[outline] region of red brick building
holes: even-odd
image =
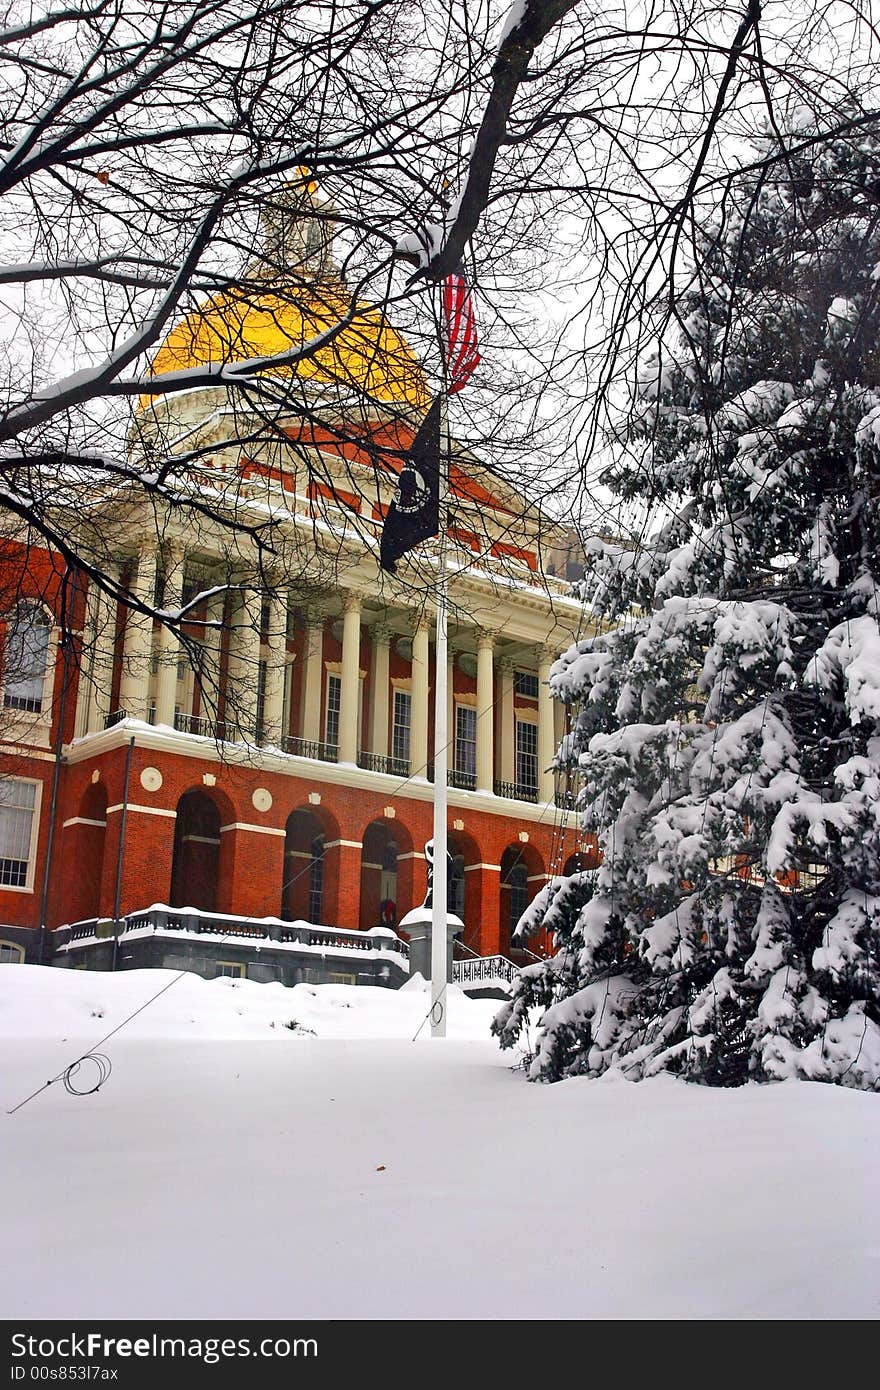
[[[291,379],[305,404],[284,416],[285,446],[266,441],[224,389],[199,389],[140,403],[132,453],[200,446],[191,487],[219,490],[237,517],[266,516],[282,538],[277,581],[261,587],[246,537],[231,540],[210,516],[195,526],[192,514],[114,499],[111,574],[122,598],[68,575],[74,642],[65,656],[58,643],[63,562],[10,540],[0,557],[5,610],[0,728],[0,955],[33,958],[85,958],[86,948],[153,903],[195,910],[207,942],[198,968],[207,973],[234,953],[236,931],[258,937],[261,923],[303,922],[356,932],[394,924],[425,896],[424,842],[431,836],[434,656],[430,595],[403,566],[393,580],[378,569],[377,542],[400,457],[377,470],[377,452],[407,446],[430,396],[406,342],[373,307],[358,305],[350,326]],[[555,570],[567,535],[486,466],[456,449],[450,468],[455,517],[451,539],[448,830],[453,866],[449,905],[465,920],[465,948],[482,956],[509,952],[511,926],[542,883],[584,849],[549,767],[564,725],[546,685],[550,662],[581,631],[582,611]],[[156,375],[188,365],[269,355],[311,336],[327,315],[350,308],[324,239],[311,254],[312,297],[270,289],[214,299],[175,328],[152,365]],[[169,610],[200,594],[183,630],[198,659],[187,658],[172,630],[126,607],[125,594]],[[211,923],[230,943],[208,951]],[[172,950],[149,961],[180,963]]]

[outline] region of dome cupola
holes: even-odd
[[[300,170],[298,177],[267,202],[261,214],[263,253],[240,284],[206,299],[175,324],[150,364],[153,377],[196,367],[271,357],[297,350],[341,322],[341,329],[328,341],[292,365],[268,366],[266,371],[357,394],[368,402],[425,408],[431,399],[422,369],[402,335],[396,331],[378,308],[349,295],[333,258],[334,222],[332,204],[322,196],[307,170]]]

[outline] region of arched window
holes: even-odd
[[[390,839],[384,848],[382,855],[382,871],[396,873],[397,869],[397,859],[398,851],[396,842]]]
[[[308,922],[321,925],[322,915],[324,838],[321,834],[312,841],[311,850],[311,859],[309,871],[309,895]]]
[[[398,844],[390,838],[382,851],[380,885],[380,908],[382,924],[391,925],[396,917],[398,890]]]
[[[286,822],[284,861],[281,888],[281,918],[286,921],[301,921],[319,925],[328,925],[328,914],[334,914],[337,882],[334,870],[338,860],[339,830],[322,811],[320,818],[308,808],[300,807],[291,812]]]
[[[518,923],[528,905],[528,871],[525,863],[518,863],[510,871],[508,879],[509,891],[509,928],[512,935],[515,931]]]
[[[447,895],[448,908],[451,913],[464,921],[465,885],[465,862],[463,854],[457,854],[452,857]]]
[[[43,689],[47,663],[50,631],[48,621],[40,605],[35,603],[20,603],[9,623],[3,663],[4,707],[40,713],[43,706]]]
[[[0,940],[0,963],[24,963],[25,952],[24,947],[16,943]]]

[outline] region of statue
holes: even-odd
[[[427,865],[427,890],[423,905],[412,909],[404,915],[399,924],[399,929],[409,937],[410,947],[409,953],[410,975],[418,973],[430,980],[432,967],[431,946],[433,903],[433,870],[434,864],[433,841],[429,840],[425,846],[425,857]],[[447,906],[446,917],[447,963],[446,979],[451,979],[452,965],[452,938],[464,931],[464,922],[448,908],[448,894],[452,876],[452,858],[447,851]]]
[[[433,850],[433,838],[425,844],[425,855],[427,866],[427,889],[423,907],[427,909],[433,909],[433,867],[434,863]],[[449,910],[449,892],[451,884],[453,861],[451,854],[447,853],[447,874],[446,878],[447,898],[447,913]]]

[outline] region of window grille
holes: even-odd
[[[217,977],[232,978],[244,978],[246,968],[244,963],[217,961],[216,966],[216,971]]]
[[[537,700],[539,692],[538,674],[522,671],[516,671],[514,675],[514,689],[515,693],[525,698]]]
[[[322,915],[323,871],[324,839],[322,835],[314,839],[311,846],[311,857],[309,877],[309,888],[308,921],[313,924],[320,924]]]
[[[409,692],[399,690],[395,690],[394,696],[392,732],[392,757],[397,761],[408,765],[410,760],[411,710],[411,696]]]
[[[37,604],[20,604],[10,622],[4,657],[4,707],[38,713],[42,711],[44,681],[48,656],[49,626],[42,609]]]
[[[475,707],[456,705],[455,743],[455,773],[465,779],[473,779],[473,784],[476,785],[476,741],[477,713]]]
[[[517,926],[528,905],[527,867],[520,862],[512,868],[508,876],[509,894],[509,928],[512,936]]]
[[[341,677],[334,675],[328,675],[326,697],[325,740],[327,744],[337,747],[339,743],[340,711],[341,705]]]
[[[464,920],[465,881],[465,869],[464,856],[459,854],[452,857],[447,896],[449,911],[453,914]]]
[[[26,887],[31,848],[33,821],[36,798],[36,783],[0,777],[0,885],[11,887]]]
[[[516,784],[519,791],[537,792],[538,782],[537,725],[530,722],[517,720],[516,725]]]

